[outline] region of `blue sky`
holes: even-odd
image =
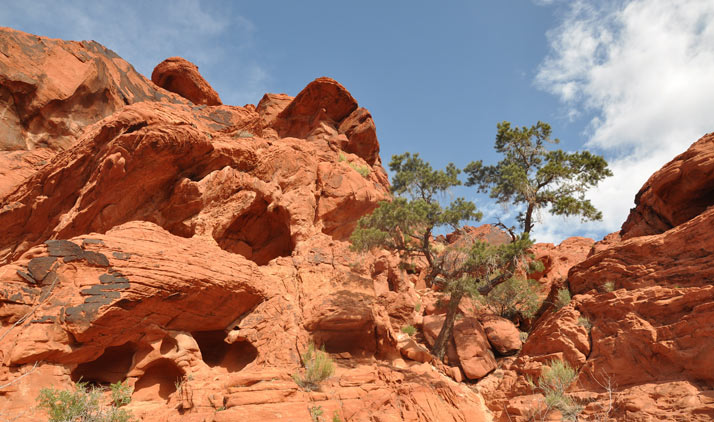
[[[504,120],[529,126],[540,120],[550,123],[564,150],[588,149],[606,156],[616,175],[589,195],[604,214],[604,221],[581,225],[578,219],[565,219],[541,213],[542,223],[535,229],[536,240],[558,242],[569,235],[586,235],[597,239],[619,228],[633,204],[634,195],[651,173],[714,127],[714,2],[703,0],[560,1],[556,0],[456,1],[437,3],[422,1],[372,1],[352,2],[304,1],[263,2],[182,0],[147,2],[6,2],[0,13],[0,24],[44,36],[76,40],[93,39],[114,50],[148,77],[155,65],[169,56],[182,56],[194,62],[227,104],[257,103],[264,92],[283,92],[294,96],[310,81],[322,75],[337,79],[374,115],[385,166],[393,154],[416,151],[438,168],[451,161],[462,167],[472,160],[497,161],[493,146],[497,123]],[[473,199],[486,214],[484,222],[517,214],[488,201],[468,188],[458,188],[452,194]]]

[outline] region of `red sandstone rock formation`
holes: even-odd
[[[0,106],[4,111],[0,120],[0,151],[17,150],[30,150],[40,147],[46,147],[57,150],[69,147],[85,127],[117,111],[125,105],[145,101],[161,101],[182,102],[180,98],[159,88],[135,71],[133,67],[112,51],[93,41],[74,42],[40,37],[7,28],[0,28]]]
[[[571,303],[559,310],[547,307],[521,350],[520,332],[510,321],[487,314],[475,301],[464,300],[445,364],[433,360],[426,347],[440,329],[443,311],[435,291],[423,288],[422,262],[406,272],[386,250],[356,255],[346,240],[359,218],[389,196],[389,182],[381,164],[374,122],[342,85],[328,78],[317,78],[295,97],[267,93],[258,105],[197,107],[182,98],[149,83],[120,58],[96,43],[63,42],[4,29],[0,53],[0,99],[10,112],[0,123],[0,218],[0,411],[21,422],[44,419],[34,406],[41,387],[69,388],[78,379],[102,384],[125,379],[135,390],[129,410],[144,421],[311,420],[309,409],[316,406],[347,421],[490,421],[481,393],[498,421],[524,421],[543,398],[525,382],[553,359],[565,359],[580,372],[571,393],[587,406],[581,417],[597,420],[711,420],[714,416],[714,351],[712,270],[714,211],[710,206],[712,136],[705,137],[649,179],[623,232],[593,245],[589,239],[571,238],[558,245],[535,245],[534,252],[546,262],[545,272],[536,275],[546,286],[558,280],[574,294]],[[311,341],[323,346],[337,362],[337,372],[316,392],[302,391],[290,376],[300,370],[300,354]],[[509,241],[508,235],[488,225],[441,237],[438,242],[454,243],[468,235],[494,243]],[[413,338],[400,331],[407,324],[422,329]]]
[[[4,77],[0,85],[14,100],[51,102],[54,122],[66,121],[73,130],[53,132],[40,112],[30,129],[15,123],[13,144],[33,150],[0,154],[0,323],[0,413],[20,421],[43,420],[43,414],[33,406],[42,387],[68,388],[79,379],[100,384],[125,380],[135,388],[130,409],[142,421],[310,420],[309,408],[319,405],[330,418],[334,411],[345,421],[487,421],[481,396],[443,374],[461,379],[459,368],[434,367],[421,342],[404,343],[403,325],[417,324],[415,277],[398,268],[398,259],[382,251],[366,254],[352,253],[346,240],[359,218],[389,196],[389,184],[378,155],[379,147],[373,121],[340,84],[328,78],[317,79],[296,97],[267,94],[258,105],[199,107],[148,83],[112,53],[95,43],[66,43],[7,30],[0,47],[18,54],[2,56]],[[311,341],[323,346],[337,362],[337,372],[316,392],[302,391],[291,377],[300,367],[300,354]],[[32,57],[37,69],[25,72],[25,55]],[[83,86],[109,93],[100,99]],[[128,101],[113,101],[122,92]]]
[[[200,74],[196,65],[180,57],[171,57],[158,64],[154,69],[151,76],[151,80],[160,87],[172,92],[176,93],[197,105],[206,105],[213,106],[222,104],[218,95]]]
[[[526,376],[537,378],[543,365],[554,359],[564,359],[579,371],[577,384],[571,387],[571,394],[587,405],[582,416],[594,420],[629,420],[633,421],[670,420],[706,421],[714,419],[714,331],[714,302],[713,271],[714,241],[711,232],[714,225],[714,208],[706,205],[714,178],[709,166],[714,153],[714,138],[708,135],[698,141],[686,152],[654,174],[640,192],[638,204],[623,227],[624,241],[613,235],[595,245],[589,257],[570,269],[567,283],[573,295],[571,303],[558,311],[546,313],[530,336],[517,359],[504,365],[505,371],[484,381],[482,392],[500,421],[526,421],[529,413],[542,402],[542,398],[526,382]]]
[[[650,177],[635,198],[636,207],[632,209],[620,233],[624,239],[662,233],[695,217],[714,204],[714,149],[714,134],[707,134],[697,141],[685,152],[679,155]]]

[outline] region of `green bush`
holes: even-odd
[[[348,163],[350,167],[359,173],[362,177],[367,178],[371,172],[369,167],[367,166],[363,166],[353,163]]]
[[[495,313],[505,318],[511,319],[519,314],[526,318],[532,318],[535,314],[540,306],[541,302],[538,293],[540,286],[536,281],[528,279],[518,278],[511,278],[495,287],[483,300]]]
[[[615,282],[609,281],[605,283],[604,282],[603,289],[606,292],[610,292],[614,291],[615,287],[614,283]]]
[[[347,163],[352,169],[356,171],[362,176],[367,179],[371,171],[369,167],[367,166],[363,166],[348,161],[346,156],[341,152],[340,152],[338,156],[338,162],[347,162]]]
[[[405,333],[411,337],[412,335],[413,337],[416,332],[416,328],[412,325],[406,325],[405,327],[404,325],[401,329],[402,332]]]
[[[314,391],[319,389],[321,382],[334,375],[335,365],[331,358],[324,350],[317,350],[314,344],[310,343],[306,352],[301,356],[304,369],[304,375],[294,374],[293,379],[303,389],[309,391]]]
[[[314,406],[309,408],[309,412],[312,420],[312,422],[322,422],[322,416],[324,412],[323,411],[321,407],[322,406]]]
[[[551,409],[556,409],[560,411],[565,421],[577,421],[577,417],[584,407],[576,402],[574,398],[566,394],[567,389],[575,380],[577,376],[577,371],[571,367],[568,363],[561,360],[552,360],[549,365],[544,367],[538,380],[538,387],[545,397],[546,412]]]
[[[558,310],[569,304],[571,300],[571,296],[569,290],[565,287],[558,290],[557,295],[556,301],[555,305]]]
[[[102,389],[82,382],[78,382],[75,386],[74,391],[62,390],[51,388],[42,389],[37,399],[39,407],[47,412],[49,416],[48,422],[128,422],[134,420],[129,412],[119,408],[130,402],[132,389],[123,383],[117,383],[110,386],[112,393],[112,403],[108,406],[102,405]]]
[[[115,407],[121,407],[129,404],[131,400],[131,396],[133,392],[133,388],[127,384],[123,382],[118,382],[110,385],[112,402]]]

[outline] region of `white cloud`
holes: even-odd
[[[620,228],[634,202],[634,196],[650,175],[704,134],[714,130],[714,7],[712,0],[633,0],[626,2],[612,1],[594,2],[576,1],[569,5],[561,25],[548,33],[552,53],[541,64],[536,80],[539,86],[559,97],[568,108],[568,115],[573,116],[588,113],[593,116],[586,132],[589,138],[586,146],[606,156],[615,175],[589,194],[595,205],[604,212],[604,221],[580,226],[578,221],[544,215],[544,223],[536,228],[537,239],[556,241],[572,233],[575,227],[583,233],[597,237]]]

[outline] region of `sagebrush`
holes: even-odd
[[[310,343],[306,352],[301,357],[304,368],[304,375],[294,374],[293,379],[303,389],[309,391],[314,391],[319,389],[322,382],[332,376],[335,370],[335,364],[329,355],[324,351],[324,345],[322,349],[317,349],[313,343]]]
[[[121,408],[130,402],[131,398],[132,388],[125,384],[118,382],[110,386],[112,399],[111,403],[107,405],[102,404],[103,393],[101,388],[79,381],[75,386],[73,391],[69,390],[60,390],[53,388],[45,388],[41,390],[37,399],[38,407],[46,411],[49,417],[48,422],[128,422],[134,420],[131,414],[125,409]]]

